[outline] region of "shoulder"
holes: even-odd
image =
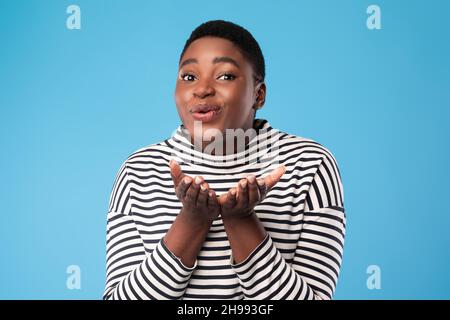
[[[334,155],[330,149],[322,144],[313,139],[291,134],[279,130],[279,134],[278,143],[279,147],[280,155],[288,154],[292,156],[296,156],[304,158],[316,158],[319,160],[331,162],[337,167],[337,161]]]
[[[285,133],[280,137],[280,156],[285,156],[289,152],[289,158],[295,159],[296,165],[303,174],[310,177],[310,181],[306,201],[306,209],[307,211],[325,207],[336,208],[344,208],[344,192],[341,177],[341,173],[336,158],[329,148],[315,140]]]
[[[171,149],[167,146],[166,140],[161,142],[150,144],[139,148],[134,151],[125,158],[123,165],[127,167],[131,165],[138,163],[142,163],[146,161],[152,161],[165,160],[169,158],[171,154]]]

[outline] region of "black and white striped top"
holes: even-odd
[[[257,128],[259,133],[251,139],[245,150],[235,155],[207,155],[197,150],[185,136],[181,124],[173,136],[162,142],[139,149],[128,157],[119,170],[111,194],[107,216],[107,278],[103,299],[331,299],[334,293],[342,260],[346,220],[343,189],[337,163],[330,151],[315,141],[285,133],[271,127],[266,120],[262,120]],[[286,166],[286,172],[281,179],[269,192],[264,200],[255,207],[255,211],[267,232],[267,236],[245,261],[235,264],[229,242],[220,216],[214,221],[193,267],[186,267],[164,244],[162,240],[181,208],[181,202],[176,198],[168,164],[171,158],[177,160],[184,172],[191,176],[202,175],[219,196],[227,191],[250,173],[255,174],[257,178],[263,176],[282,164]]]

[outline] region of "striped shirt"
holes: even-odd
[[[128,157],[119,169],[111,193],[107,217],[107,240],[106,283],[103,299],[287,299],[291,300],[314,299],[331,299],[335,290],[342,260],[346,220],[342,182],[336,160],[329,150],[315,141],[285,133],[272,127],[266,120],[259,120],[257,135],[253,137],[242,152],[232,155],[210,155],[197,150],[183,132],[184,126],[180,125],[174,134],[165,141],[139,149]],[[171,159],[176,159],[185,174],[192,176],[201,175],[218,196],[225,193],[241,179],[252,173],[258,178],[266,175],[281,164],[285,165],[286,171],[279,181],[267,194],[263,201],[256,205],[254,211],[267,232],[266,237],[243,262],[235,264],[221,217],[214,220],[193,266],[188,268],[167,247],[162,240],[183,206],[176,196],[168,164]]]

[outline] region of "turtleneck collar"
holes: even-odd
[[[279,138],[280,132],[270,126],[269,122],[264,119],[255,119],[253,125],[255,135],[250,139],[243,150],[237,153],[222,155],[214,155],[207,152],[203,152],[192,143],[187,129],[181,124],[170,138],[165,141],[172,151],[172,158],[182,163],[208,166],[209,164],[217,167],[242,165],[263,161],[269,152],[272,153],[275,141]]]

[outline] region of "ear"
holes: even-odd
[[[255,102],[253,108],[256,110],[262,108],[265,102],[266,92],[266,87],[265,82],[259,82],[255,88]]]

